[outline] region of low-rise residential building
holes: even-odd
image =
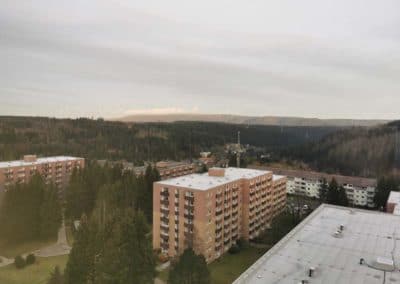
[[[264,169],[273,171],[274,173],[283,175],[287,177],[287,193],[292,194],[297,194],[315,198],[319,198],[319,192],[324,179],[328,182],[335,178],[339,186],[343,186],[350,204],[357,206],[362,206],[375,207],[373,199],[376,191],[377,181],[376,179],[328,174],[320,172],[296,170],[289,170],[280,168],[258,167],[254,167],[258,169]]]
[[[177,177],[194,173],[197,171],[197,167],[194,163],[182,161],[183,162],[171,161],[160,161],[152,165],[156,167],[160,175],[162,181],[163,180],[170,178]],[[133,169],[136,175],[142,175],[146,172],[147,165],[144,166],[136,167]]]
[[[359,284],[367,283],[371,284],[394,283],[400,282],[400,274],[398,266],[400,262],[399,247],[396,243],[400,238],[399,226],[400,222],[400,216],[375,211],[343,207],[323,204],[315,210],[250,267],[237,279],[232,283],[237,284],[263,284],[267,283],[286,284],[300,283],[319,284],[334,284],[338,283]]]
[[[6,189],[11,185],[18,183],[26,183],[36,172],[42,175],[46,183],[53,183],[60,189],[65,188],[68,183],[71,174],[74,168],[84,168],[85,162],[83,158],[64,156],[60,156],[39,158],[35,155],[25,155],[22,160],[6,161],[0,162],[0,191]]]
[[[286,178],[279,176],[273,177],[272,172],[259,170],[232,168],[210,168],[208,173],[187,175],[154,183],[153,202],[153,249],[159,249],[170,257],[174,257],[182,253],[187,247],[191,247],[198,253],[203,254],[209,263],[219,257],[241,238],[250,240],[256,237],[267,228],[274,217],[285,208],[286,194]]]

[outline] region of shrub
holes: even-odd
[[[26,265],[30,265],[35,263],[36,259],[35,255],[33,254],[29,254],[26,258]]]
[[[248,241],[247,241],[243,239],[239,239],[238,241],[237,239],[237,245],[238,245],[240,249],[245,249],[249,247],[249,245]]]
[[[231,254],[236,254],[240,252],[240,248],[239,246],[235,244],[236,245],[232,245],[229,249],[228,252]]]
[[[21,269],[25,267],[26,265],[26,263],[23,257],[19,255],[17,256],[16,256],[14,260],[14,265],[15,263],[16,268]]]

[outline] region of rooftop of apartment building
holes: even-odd
[[[162,181],[157,183],[164,185],[167,185],[188,188],[198,190],[205,190],[238,180],[243,179],[249,179],[257,177],[271,172],[262,170],[239,168],[235,168],[231,167],[229,168],[211,168],[208,173],[198,174],[192,174]]]
[[[269,283],[300,283],[304,280],[309,281],[302,283],[323,284],[350,283],[354,284],[363,283],[375,284],[388,283],[400,283],[399,265],[400,261],[400,247],[397,243],[400,239],[400,216],[380,212],[349,208],[323,204],[312,213],[264,255],[237,279],[234,284],[250,283],[254,284]]]
[[[354,186],[361,187],[376,187],[377,183],[377,180],[372,178],[357,177],[332,174],[329,174],[321,172],[310,171],[300,170],[296,170],[277,168],[264,167],[260,166],[254,166],[255,169],[264,169],[272,171],[277,174],[282,175],[289,177],[294,177],[303,178],[309,180],[322,180],[324,177],[328,182],[334,178],[339,184],[350,184]]]
[[[273,177],[273,181],[277,181],[281,179],[286,178],[286,176],[280,175],[278,175],[274,174]]]
[[[83,158],[68,156],[57,156],[49,157],[37,158],[36,155],[26,155],[25,154],[24,159],[19,160],[7,161],[0,162],[0,169],[3,168],[17,167],[24,166],[28,166],[40,164],[44,164],[48,163],[57,162],[70,161],[78,159],[82,159]]]
[[[177,161],[167,160],[165,161],[160,161],[156,163],[155,164],[156,167],[160,169],[165,169],[183,166],[187,165],[191,165],[192,163],[188,161]],[[138,166],[134,167],[134,170],[137,171],[145,171],[148,165],[149,164],[142,166]]]

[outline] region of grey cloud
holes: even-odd
[[[181,21],[138,10],[123,11],[115,9],[110,17],[93,13],[88,21],[84,19],[50,19],[38,20],[40,13],[22,19],[20,15],[0,11],[0,82],[0,112],[10,114],[29,114],[73,116],[83,115],[118,116],[127,109],[166,108],[191,109],[198,106],[199,111],[268,115],[309,115],[325,117],[352,116],[357,108],[357,116],[379,118],[396,117],[397,111],[396,104],[400,103],[399,92],[400,71],[399,40],[394,33],[386,33],[390,40],[373,36],[348,38],[347,34],[340,37],[337,30],[334,37],[319,37],[305,31],[302,35],[287,33],[271,33],[271,27],[264,34],[261,29],[256,31],[240,32],[191,23],[186,24]],[[384,25],[390,29],[395,18]],[[374,100],[378,96],[386,101],[380,103]],[[28,107],[37,104],[40,108]],[[115,17],[120,12],[121,18]]]

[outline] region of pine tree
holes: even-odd
[[[65,284],[86,284],[90,280],[93,269],[95,256],[94,257],[95,247],[94,249],[95,243],[94,239],[95,237],[95,233],[93,229],[89,223],[86,216],[83,215],[80,222],[80,225],[75,237],[74,244],[69,256],[65,271]]]
[[[189,248],[190,249],[186,249],[177,262],[173,265],[169,275],[168,284],[207,284],[211,283],[209,271],[204,257],[200,255],[196,255],[193,250]]]
[[[42,239],[46,239],[56,237],[62,222],[62,215],[61,208],[58,196],[57,188],[53,184],[45,191],[42,204],[40,210],[40,235]]]
[[[337,205],[344,206],[348,206],[349,204],[345,188],[342,186],[340,186],[338,190],[338,200]]]
[[[112,283],[153,283],[154,275],[154,270],[155,264],[151,244],[146,235],[149,229],[146,223],[144,215],[140,212],[134,215],[132,210],[129,209],[124,211],[118,210],[115,212],[114,216],[108,223],[105,230],[102,249],[99,253],[99,260],[96,264],[96,268],[95,283],[103,284]]]
[[[51,271],[50,277],[47,283],[48,284],[64,284],[64,278],[60,270],[59,266],[56,266],[52,272]]]
[[[321,185],[319,189],[319,199],[321,203],[325,203],[327,198],[328,188],[328,184],[325,178],[322,181]]]
[[[5,194],[0,211],[0,222],[2,231],[0,236],[2,239],[16,243],[31,240],[39,239],[40,235],[40,226],[41,222],[40,209],[43,202],[44,194],[46,186],[41,176],[36,173],[27,184],[17,184],[10,188]]]
[[[337,205],[339,201],[338,192],[338,185],[335,179],[332,179],[330,183],[329,184],[326,198],[326,202],[330,204]]]

